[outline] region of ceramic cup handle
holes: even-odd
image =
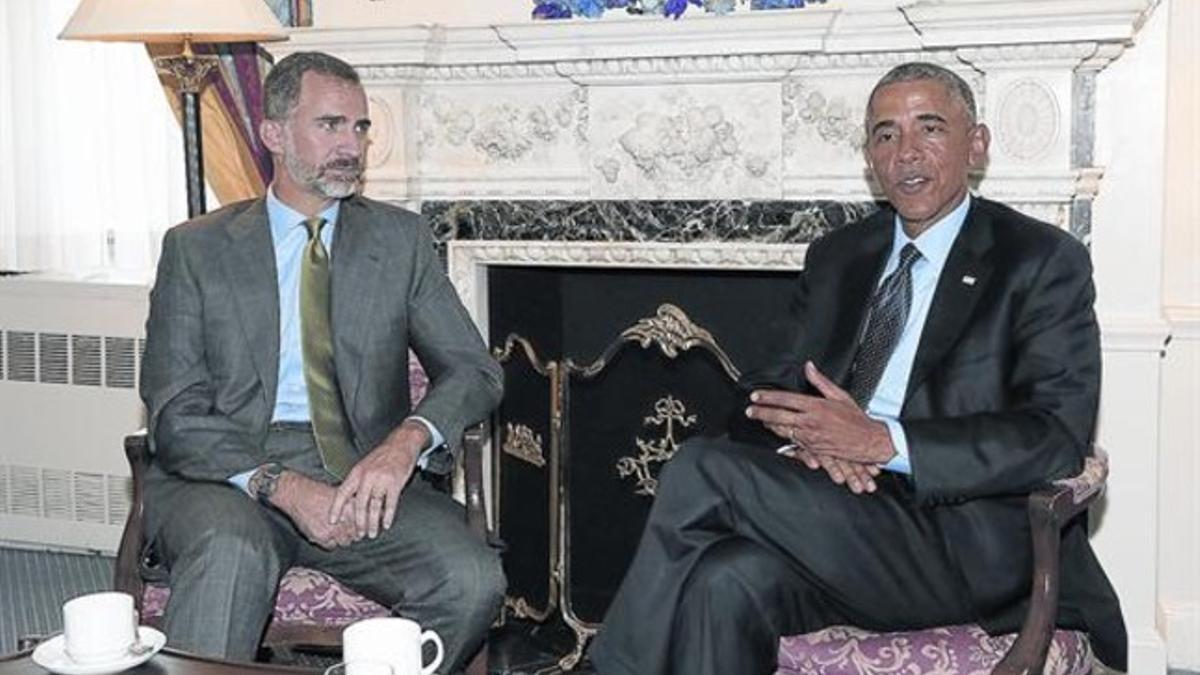
[[[444,657],[444,648],[442,640],[437,633],[432,630],[427,630],[421,633],[421,643],[423,647],[426,642],[432,641],[436,647],[436,655],[431,663],[423,667],[421,671],[421,675],[433,675],[442,662]]]

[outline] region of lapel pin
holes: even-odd
[[[970,275],[966,275],[962,277],[962,283],[968,286],[974,286],[976,282],[976,277]]]

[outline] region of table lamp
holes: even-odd
[[[133,42],[180,45],[179,53],[152,58],[159,73],[174,77],[178,83],[182,108],[189,219],[205,212],[205,189],[201,140],[200,94],[211,71],[218,63],[216,56],[194,54],[193,44],[273,41],[287,39],[287,34],[264,0],[82,0],[60,34],[58,39]]]

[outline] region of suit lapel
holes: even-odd
[[[332,314],[331,319],[335,348],[335,359],[342,396],[348,412],[354,409],[362,365],[362,342],[366,337],[366,321],[380,292],[378,277],[382,269],[381,246],[375,241],[376,233],[363,204],[355,197],[343,202],[339,213],[332,256]]]
[[[878,284],[883,267],[889,253],[893,230],[894,214],[886,208],[875,215],[870,222],[869,229],[845,267],[846,272],[841,280],[836,305],[841,311],[834,312],[835,320],[826,344],[830,345],[823,368],[826,375],[843,386],[848,385],[850,368],[857,348],[871,295]]]
[[[972,197],[972,203],[963,228],[951,249],[949,256],[939,278],[915,357],[906,392],[906,401],[937,366],[956,342],[971,318],[976,304],[984,294],[994,268],[985,255],[992,245],[994,224],[991,217],[981,206],[983,199]]]
[[[273,406],[275,401],[279,363],[279,310],[278,287],[274,250],[264,200],[260,200],[225,225],[230,241],[222,260],[226,277],[231,285],[234,300],[254,365],[263,384],[268,406]]]

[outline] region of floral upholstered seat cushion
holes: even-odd
[[[324,573],[303,567],[292,567],[281,581],[274,609],[273,623],[284,625],[309,625],[342,626],[367,618],[390,615],[388,609],[348,589]],[[142,621],[155,625],[161,617],[170,594],[169,587],[159,584],[148,584],[144,587]]]
[[[855,628],[838,626],[807,634],[787,637],[780,641],[778,675],[875,675],[884,673],[960,675],[987,675],[996,666],[1015,640],[1015,634],[991,637],[978,625],[959,625],[908,632],[874,633]],[[1089,642],[1083,633],[1061,630],[1056,632],[1050,648],[1044,672],[1053,675],[1081,675],[1091,672],[1093,660]]]

